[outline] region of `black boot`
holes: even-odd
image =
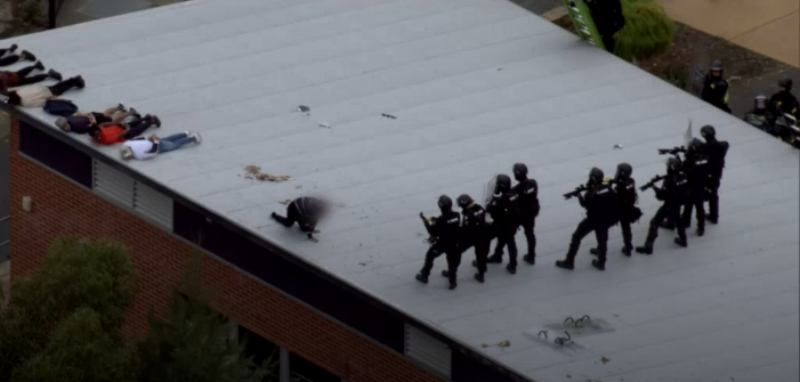
[[[621,250],[622,253],[626,256],[630,257],[632,253],[633,247],[631,246],[624,246]]]
[[[707,217],[706,220],[707,221],[713,224],[718,224],[718,218],[716,217]]]
[[[593,259],[595,260],[592,260],[592,265],[597,269],[602,271],[605,270],[605,263],[597,259]]]
[[[52,69],[48,71],[48,76],[57,81],[61,81],[63,78],[63,76],[58,72]]]
[[[502,263],[502,254],[493,254],[487,258],[487,263]]]
[[[591,255],[596,256],[598,255],[598,252],[597,248],[591,248],[589,251]]]
[[[674,242],[680,246],[685,248],[688,247],[688,243],[687,243],[686,239],[682,239],[679,237],[674,239]]]
[[[705,229],[703,229],[705,228],[701,226],[697,228],[696,233],[697,235],[701,237],[704,236]]]
[[[442,270],[441,275],[446,278],[449,278],[449,271],[447,270]]]
[[[458,284],[452,283],[450,284],[449,285],[449,290],[453,290],[456,289],[457,285]]]
[[[483,283],[484,283],[484,274],[482,273],[476,273],[474,276],[474,277],[478,282]]]
[[[564,259],[566,260],[560,260],[556,261],[556,266],[563,269],[572,270],[574,269],[574,260]]]
[[[513,264],[509,263],[506,268],[509,273],[513,275],[514,274],[516,274],[516,264]]]
[[[652,243],[645,243],[645,245],[638,247],[635,248],[636,252],[640,254],[652,255],[653,252]]]
[[[427,284],[428,282],[428,276],[421,273],[420,273],[415,276],[416,280],[422,283]]]
[[[535,265],[535,254],[533,255],[527,254],[523,256],[523,261],[531,265]]]

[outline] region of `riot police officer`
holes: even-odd
[[[722,177],[725,164],[725,157],[729,148],[728,142],[717,140],[715,130],[710,124],[702,127],[700,131],[701,135],[706,141],[705,148],[709,161],[709,175],[707,188],[708,192],[709,212],[705,219],[713,224],[718,224],[719,212],[719,200],[718,193]]]
[[[697,225],[697,236],[704,236],[706,215],[705,213],[704,204],[707,194],[708,180],[711,174],[709,157],[706,152],[704,143],[699,138],[695,138],[689,143],[683,166],[688,177],[689,199],[684,206],[682,217],[682,222],[685,228],[691,227],[691,217],[693,209],[696,211]]]
[[[593,168],[590,172],[585,194],[578,194],[579,201],[582,207],[587,209],[587,217],[581,221],[572,236],[568,252],[565,259],[556,261],[556,266],[565,269],[574,270],[574,260],[579,248],[581,240],[594,230],[597,240],[597,258],[592,261],[592,265],[599,270],[605,270],[608,234],[608,229],[615,222],[614,210],[615,198],[610,185],[604,182],[604,172],[598,168]]]
[[[651,187],[655,190],[657,199],[662,200],[663,204],[658,210],[650,222],[649,231],[644,245],[636,248],[637,252],[643,254],[653,254],[653,245],[658,235],[658,229],[662,222],[666,219],[676,223],[679,237],[675,239],[675,243],[684,247],[688,246],[684,227],[680,217],[680,209],[688,197],[688,180],[686,175],[682,170],[682,165],[679,159],[671,156],[667,161],[667,174],[663,179],[662,187],[653,186],[653,181],[642,187],[645,189]]]
[[[535,264],[536,252],[536,239],[534,231],[535,227],[535,220],[538,215],[540,207],[538,197],[538,185],[535,180],[527,177],[528,171],[527,166],[522,163],[516,163],[513,167],[514,177],[518,183],[511,189],[511,200],[515,203],[520,222],[527,242],[527,254],[523,256],[523,260],[530,264]]]
[[[452,291],[457,285],[456,281],[457,269],[460,264],[461,252],[458,247],[458,242],[460,227],[460,214],[452,209],[453,205],[452,200],[443,194],[439,199],[438,203],[441,213],[440,217],[428,219],[420,212],[420,217],[423,221],[428,232],[431,236],[432,245],[426,254],[424,265],[420,272],[416,275],[416,279],[421,282],[427,284],[429,275],[432,268],[434,259],[445,253],[449,268],[442,274],[446,274],[449,280],[449,287]]]
[[[701,95],[701,99],[720,109],[731,114],[731,110],[728,106],[729,93],[728,95],[729,85],[728,81],[723,78],[723,66],[721,60],[714,60],[709,71],[704,78],[703,87]]]
[[[636,206],[638,198],[635,184],[635,180],[631,177],[633,169],[631,165],[627,163],[620,163],[617,167],[617,171],[613,183],[613,187],[616,204],[616,212],[618,216],[623,238],[624,245],[621,251],[625,256],[630,256],[633,250],[631,224],[640,218],[642,214],[641,210]],[[593,248],[589,251],[594,255],[598,254],[597,248]]]
[[[778,85],[780,90],[771,97],[769,101],[769,106],[773,114],[777,117],[783,114],[790,114],[797,118],[800,117],[800,104],[795,96],[791,92],[793,84],[792,78],[779,80]]]
[[[515,274],[517,265],[517,249],[514,236],[518,227],[518,221],[516,213],[516,209],[511,200],[511,179],[506,175],[502,174],[497,176],[495,189],[492,198],[487,207],[487,211],[493,220],[492,229],[498,241],[494,254],[488,258],[488,262],[493,263],[502,263],[502,249],[507,246],[509,253],[509,263],[506,268],[509,273]]]
[[[457,203],[462,210],[462,222],[460,248],[462,254],[467,251],[470,247],[474,247],[476,257],[475,262],[479,272],[474,275],[476,280],[482,283],[484,282],[484,275],[487,270],[487,259],[490,248],[491,235],[488,231],[489,228],[486,221],[485,211],[483,207],[478,204],[467,194],[463,194],[457,198]]]

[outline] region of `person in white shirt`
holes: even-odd
[[[85,80],[80,76],[76,76],[60,82],[51,86],[46,86],[39,84],[35,84],[12,91],[5,94],[6,98],[5,102],[11,105],[27,107],[43,107],[48,100],[54,99],[73,88],[83,89],[85,86]]]
[[[199,133],[186,131],[185,132],[162,138],[152,135],[146,139],[140,138],[128,140],[123,143],[121,151],[122,159],[127,161],[131,159],[146,160],[153,158],[158,154],[175,150],[187,144],[191,143],[200,144],[202,139]]]

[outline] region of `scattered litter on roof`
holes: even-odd
[[[300,105],[297,110],[300,112],[308,114],[310,114],[310,109],[309,107],[304,105]]]
[[[325,122],[320,122],[319,124],[319,128],[320,127],[331,129],[331,125]]]
[[[604,356],[601,357],[601,362],[604,364],[608,363],[610,360],[610,359]]]
[[[621,144],[616,144],[612,147],[615,149],[622,149],[623,147],[623,145]]]
[[[510,342],[509,340],[505,340],[498,343],[497,346],[501,348],[505,348],[510,346]]]
[[[397,117],[389,114],[383,113],[381,115],[386,118],[393,119],[397,119]]]
[[[359,265],[364,266],[368,265],[367,264],[363,262],[359,262]]]
[[[298,185],[294,188],[297,189],[301,189],[302,187],[302,185]]]
[[[291,176],[285,175],[274,175],[261,172],[260,166],[250,165],[244,168],[246,172],[245,179],[255,179],[260,181],[281,182],[289,180]]]

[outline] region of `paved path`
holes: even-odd
[[[670,18],[712,35],[718,36],[754,51],[800,68],[800,2],[796,0],[656,0],[663,5]]]

